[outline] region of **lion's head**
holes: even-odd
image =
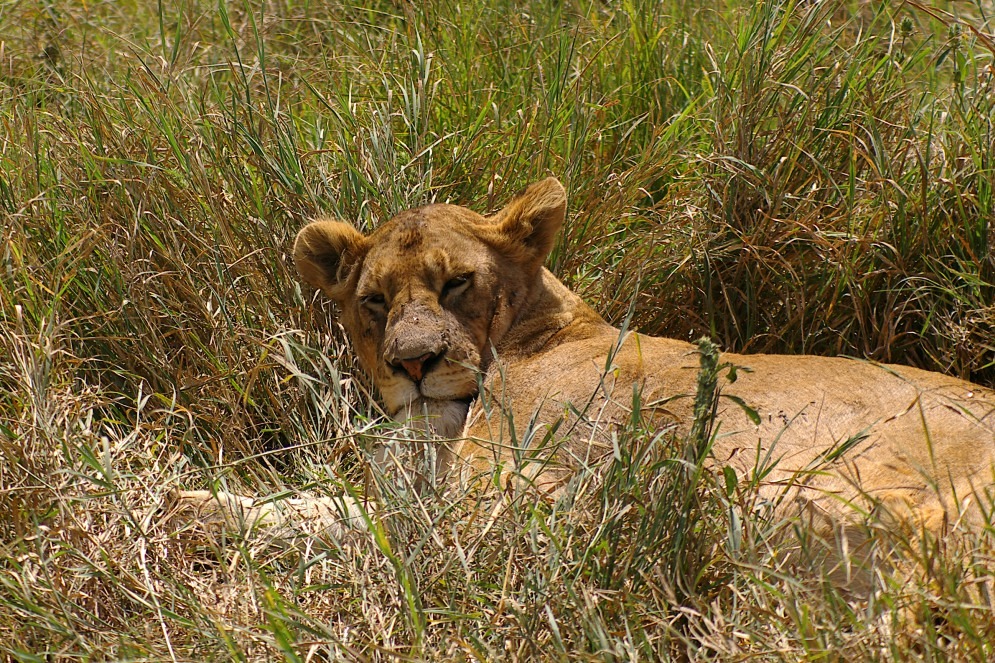
[[[365,236],[343,221],[318,220],[308,225],[297,236],[293,253],[301,277],[339,304],[341,322],[351,338],[363,367],[370,373],[390,412],[396,416],[421,405],[460,402],[464,407],[478,392],[478,376],[486,370],[496,348],[526,303],[564,219],[566,204],[565,190],[554,177],[529,186],[499,212],[487,218],[460,206],[437,204],[404,211]]]

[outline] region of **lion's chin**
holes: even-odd
[[[462,400],[440,400],[425,398],[418,398],[392,413],[391,418],[396,421],[405,423],[409,428],[440,437],[453,439],[462,437],[469,407],[470,399]]]
[[[418,383],[403,375],[394,373],[380,385],[380,390],[393,419],[400,422],[410,419],[421,419],[421,423],[413,422],[413,429],[428,430],[442,437],[456,437],[461,434],[470,402],[477,396],[478,386],[476,375],[470,371],[437,370],[429,373]]]

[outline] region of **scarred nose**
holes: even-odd
[[[386,363],[399,373],[403,370],[413,381],[420,382],[431,369],[447,351],[443,321],[428,306],[418,302],[408,302],[397,307],[388,319],[383,357]]]

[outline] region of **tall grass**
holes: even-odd
[[[635,296],[635,323],[644,332],[691,338],[707,335],[729,350],[848,354],[917,365],[995,385],[995,264],[993,256],[993,71],[990,10],[985,4],[723,2],[704,7],[676,2],[391,3],[229,2],[129,3],[91,1],[0,4],[0,653],[12,660],[310,660],[420,658],[984,660],[993,657],[993,614],[983,589],[993,567],[990,529],[954,542],[908,539],[902,563],[872,568],[872,589],[855,593],[830,582],[819,563],[791,551],[745,481],[674,462],[687,444],[635,421],[621,433],[613,463],[578,476],[567,499],[550,506],[526,492],[478,507],[457,495],[424,502],[397,495],[369,538],[272,547],[263,532],[207,534],[173,528],[161,508],[170,489],[212,486],[259,495],[362,490],[366,449],[384,429],[378,405],[327,305],[299,285],[286,256],[294,234],[311,215],[331,213],[369,229],[405,208],[437,200],[493,210],[528,182],[555,173],[570,189],[570,218],[549,265],[611,320],[623,320]]]

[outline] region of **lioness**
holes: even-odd
[[[681,341],[620,332],[605,321],[542,266],[566,217],[566,194],[560,182],[553,177],[529,186],[499,212],[487,218],[460,206],[438,204],[405,211],[365,236],[346,223],[321,219],[302,229],[292,252],[302,278],[339,304],[340,320],[394,420],[421,419],[441,439],[436,473],[457,482],[499,467],[509,469],[523,457],[520,449],[541,440],[552,425],[561,439],[548,463],[535,463],[534,482],[553,493],[578,462],[591,463],[609,451],[612,425],[629,418],[635,387],[647,418],[660,428],[686,429],[691,420],[698,360],[694,345]],[[894,514],[936,531],[960,519],[993,482],[995,449],[995,392],[965,381],[917,369],[843,358],[724,354],[722,359],[740,368],[737,381],[724,384],[719,430],[712,449],[713,463],[732,466],[744,477],[761,465],[777,464],[764,478],[764,487],[783,508],[805,509],[811,521],[833,529],[858,520],[870,510]]]

